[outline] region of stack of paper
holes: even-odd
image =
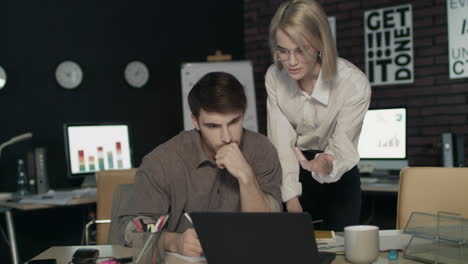
[[[344,238],[339,236],[335,236],[335,232],[333,231],[314,231],[319,252],[325,252],[340,253],[344,252]]]

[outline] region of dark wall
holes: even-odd
[[[408,110],[408,142],[409,162],[411,166],[442,166],[440,138],[443,132],[459,133],[468,136],[468,79],[449,80],[448,65],[447,22],[445,0],[416,0],[411,2],[413,10],[414,84],[380,86],[372,87],[372,96],[371,107],[387,107],[406,106]],[[259,119],[259,127],[261,131],[266,131],[266,93],[264,83],[264,75],[271,61],[268,45],[268,28],[270,20],[282,0],[260,0],[254,1],[244,0],[244,38],[246,58],[253,61],[257,100],[257,108]],[[352,62],[365,72],[364,43],[364,27],[363,22],[364,12],[368,10],[407,4],[409,1],[397,0],[374,1],[360,0],[319,0],[328,15],[336,18],[337,47],[340,56]]]
[[[47,148],[49,181],[53,188],[72,186],[81,183],[66,180],[62,125],[66,122],[95,121],[130,121],[134,143],[135,165],[139,166],[142,156],[183,129],[180,76],[180,66],[182,62],[205,61],[207,55],[215,53],[216,48],[232,54],[234,59],[243,59],[243,14],[242,1],[227,1],[221,5],[216,1],[147,1],[141,0],[101,1],[87,0],[71,2],[55,0],[33,1],[2,1],[0,52],[0,65],[8,72],[8,85],[0,91],[0,143],[21,133],[31,131],[34,135],[33,140],[8,147],[3,152],[0,162],[0,192],[15,191],[16,158],[24,157],[27,148],[34,146],[43,146]],[[78,62],[83,69],[84,77],[82,84],[76,90],[66,90],[60,87],[55,80],[55,69],[60,62],[69,59]],[[150,72],[149,84],[140,89],[130,87],[124,80],[123,71],[126,64],[133,60],[141,60],[148,65]]]
[[[21,133],[30,131],[34,133],[33,139],[5,148],[0,159],[0,192],[15,192],[16,162],[18,158],[24,158],[27,150],[35,146],[42,146],[47,149],[48,159],[47,163],[50,185],[54,188],[77,186],[82,182],[68,180],[65,175],[66,171],[62,126],[66,122],[97,121],[127,121],[131,123],[134,143],[134,165],[138,166],[143,156],[159,144],[176,135],[183,127],[180,76],[180,65],[184,62],[205,61],[207,56],[219,49],[232,55],[235,60],[243,59],[243,1],[193,1],[93,0],[67,1],[57,0],[25,1],[7,0],[0,2],[0,64],[8,73],[8,84],[0,92],[0,144]],[[80,244],[83,218],[86,214],[86,207],[73,207],[23,212],[15,210],[13,217],[16,226],[20,257],[25,261],[52,246]],[[84,73],[83,83],[76,90],[66,90],[60,87],[55,80],[55,67],[63,60],[74,60],[80,64]],[[150,72],[150,82],[142,89],[131,88],[124,80],[123,73],[125,65],[131,60],[141,60],[148,65]],[[0,237],[0,263],[10,263],[9,249]],[[0,227],[5,227],[3,215],[0,219]]]

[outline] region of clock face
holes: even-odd
[[[0,90],[6,85],[7,77],[5,70],[0,65]]]
[[[63,61],[63,62],[59,64],[56,70],[55,76],[57,81],[63,88],[68,89],[74,89],[78,87],[81,83],[83,78],[83,73],[81,68],[76,62],[70,61]]]
[[[142,87],[148,82],[149,78],[149,71],[147,67],[143,62],[139,61],[133,61],[129,63],[128,63],[125,69],[124,73],[124,77],[128,84],[133,87],[137,88],[141,88]]]

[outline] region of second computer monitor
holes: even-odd
[[[358,150],[361,160],[361,164],[366,163],[370,163],[374,166],[376,170],[399,170],[404,167],[408,166],[407,155],[407,114],[406,108],[393,108],[369,109],[365,117],[358,145]]]
[[[64,125],[64,131],[65,145],[67,160],[68,176],[71,178],[76,178],[94,175],[94,173],[101,170],[124,169],[132,168],[132,155],[129,128],[128,124],[121,122],[119,123],[115,122],[113,123],[72,123]]]

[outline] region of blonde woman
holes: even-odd
[[[278,150],[283,172],[282,197],[288,212],[309,212],[314,219],[323,219],[323,223],[315,228],[341,230],[346,226],[359,223],[361,200],[360,180],[357,165],[359,158],[357,147],[364,117],[370,104],[371,90],[368,79],[356,66],[338,56],[324,11],[315,0],[294,0],[283,3],[276,12],[270,24],[269,38],[271,51],[274,61],[266,73],[265,82],[268,95],[267,103],[268,119],[268,136]]]

